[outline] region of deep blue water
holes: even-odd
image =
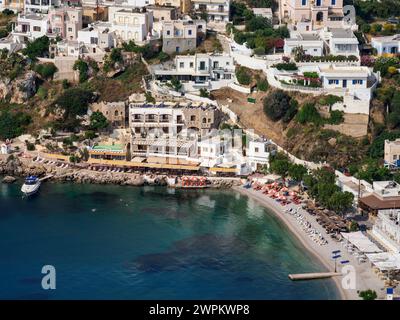
[[[320,271],[325,269],[310,256],[279,220],[252,200],[231,191],[204,190],[200,191],[171,190],[160,187],[130,187],[95,185],[81,185],[46,183],[42,185],[40,193],[32,199],[21,199],[20,182],[13,185],[0,184],[0,298],[7,299],[338,299],[338,293],[332,280],[321,280],[309,282],[291,282],[287,277],[289,273]],[[41,286],[41,270],[43,265],[53,265],[56,269],[56,290],[43,290]]]

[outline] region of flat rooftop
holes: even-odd
[[[356,37],[351,29],[337,28],[330,28],[329,30],[334,38],[356,38]]]

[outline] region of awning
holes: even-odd
[[[370,194],[370,195],[363,197],[359,199],[360,203],[363,204],[373,210],[385,209],[389,209],[396,208],[394,209],[400,208],[400,197],[387,197],[384,201],[373,194]]]
[[[342,236],[351,243],[362,252],[367,253],[375,253],[382,252],[382,250],[380,249],[360,231],[356,231],[358,232],[345,233],[341,233]]]
[[[367,254],[366,256],[371,262],[373,264],[381,270],[399,270],[400,268],[400,254],[395,254],[387,252],[383,252],[381,253]]]

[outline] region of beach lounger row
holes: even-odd
[[[303,230],[312,240],[314,242],[322,246],[328,244],[328,242],[323,236],[321,232],[320,232],[311,226],[313,225],[300,213],[298,209],[290,208],[291,209],[286,209],[285,212],[293,216],[300,225]]]

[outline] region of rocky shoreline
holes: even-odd
[[[154,185],[167,186],[167,175],[163,175],[117,172],[100,172],[94,171],[81,167],[60,168],[53,165],[48,165],[31,161],[31,159],[21,158],[12,155],[0,158],[0,175],[3,176],[2,183],[12,183],[16,180],[15,177],[24,177],[30,175],[35,175],[40,177],[52,175],[49,180],[59,182],[87,183],[92,184],[112,184],[133,186]],[[213,188],[230,188],[241,183],[240,179],[236,178],[221,178],[213,177],[209,179]]]

